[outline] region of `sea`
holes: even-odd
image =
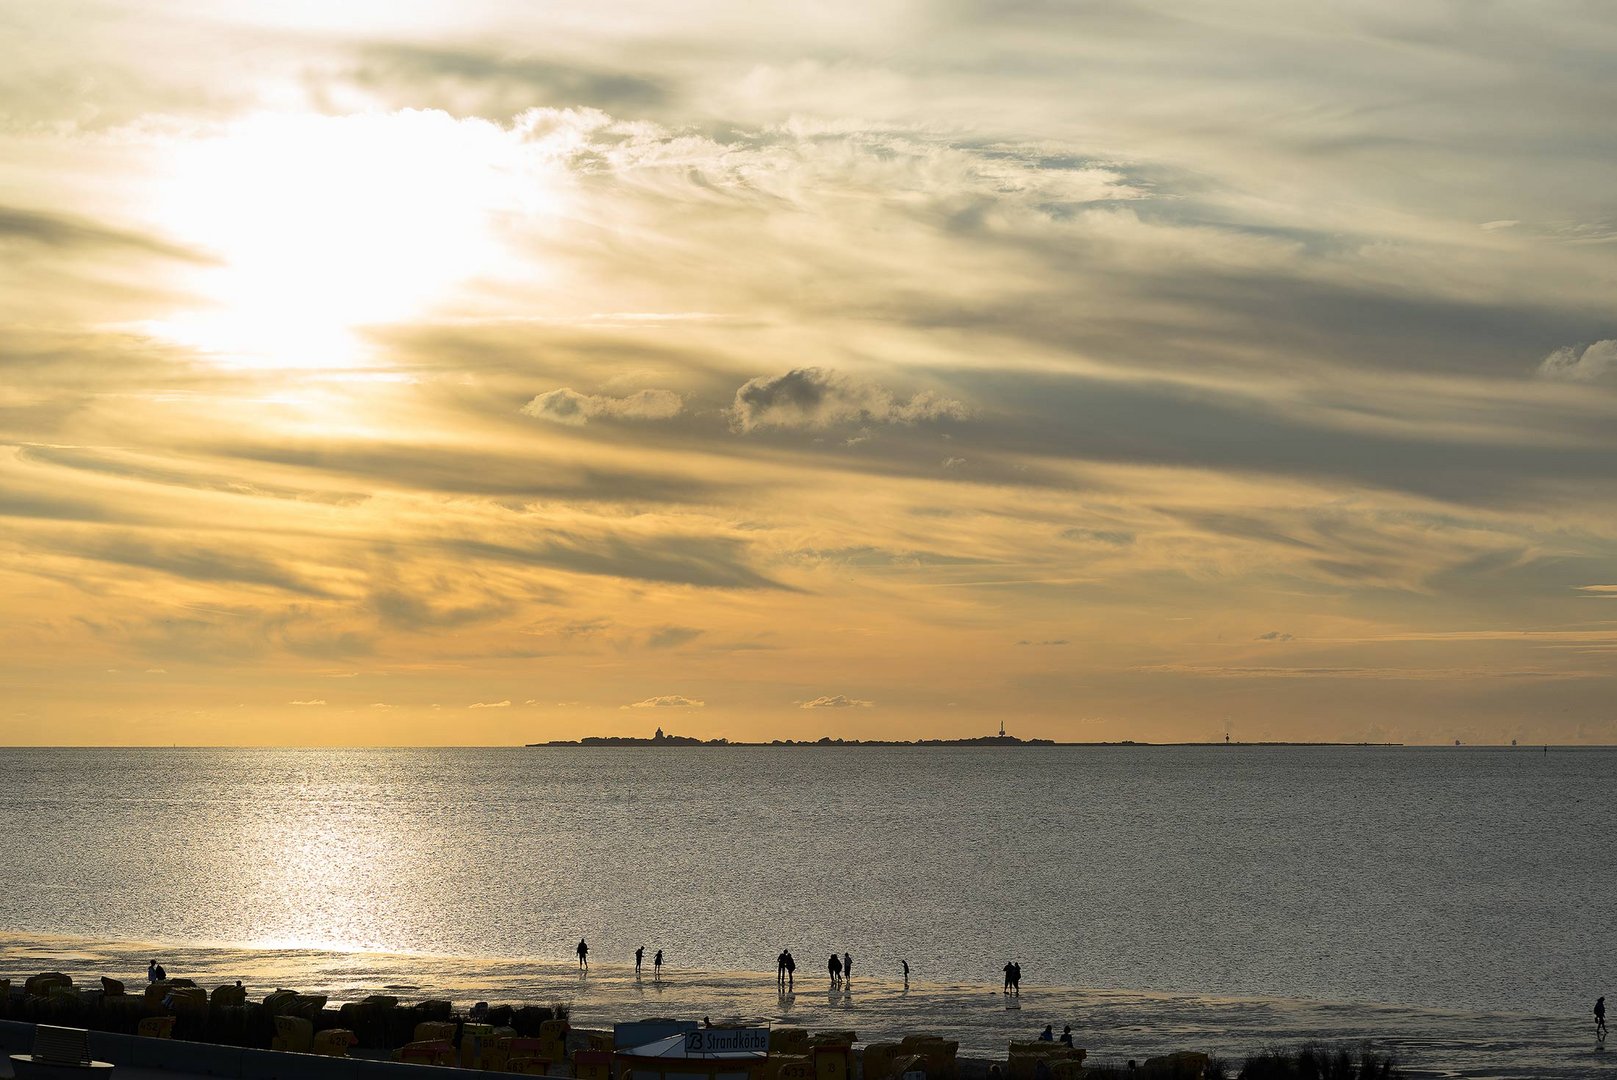
[[[1229,746],[773,747],[362,749],[0,749],[0,978],[53,970],[141,982],[150,958],[206,986],[241,978],[255,993],[284,986],[346,1002],[370,994],[569,1006],[578,1027],[656,1016],[855,1030],[862,1044],[929,1030],[961,1041],[962,1053],[1003,1056],[1006,1043],[1070,1024],[1093,1060],[1123,1062],[1177,1049],[1202,1049],[1236,1064],[1256,1050],[1316,1040],[1393,1052],[1413,1076],[1617,1077],[1617,1051],[1595,1041],[1591,1009],[1597,994],[1617,998],[1617,861],[1610,824],[1617,805],[1617,748]],[[798,963],[791,993],[777,988],[775,959],[788,948]],[[834,988],[826,970],[831,953],[852,956],[852,978]],[[1002,968],[1014,960],[1023,970],[1020,996],[1004,994]],[[574,955],[581,938],[589,944],[587,974]]]

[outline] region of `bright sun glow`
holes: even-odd
[[[339,368],[365,364],[366,352],[359,328],[428,314],[469,277],[499,275],[508,259],[498,229],[517,215],[556,212],[559,188],[553,168],[510,130],[483,120],[459,120],[441,112],[407,110],[354,116],[260,115],[230,126],[224,133],[178,147],[157,211],[167,233],[214,254],[219,262],[200,271],[191,286],[206,304],[151,324],[152,331],[236,366],[283,368]]]

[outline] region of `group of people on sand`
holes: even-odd
[[[1066,1025],[1059,1039],[1054,1035],[1053,1025],[1047,1025],[1040,1035],[1038,1040],[1048,1042],[1057,1041],[1069,1047],[1074,1045],[1072,1029],[1070,1025]]]
[[[1003,968],[1004,978],[1004,993],[1008,995],[1013,994],[1019,997],[1020,989],[1020,967],[1019,963],[1008,961]]]
[[[783,949],[777,958],[777,986],[789,992],[794,989],[795,960],[792,956],[789,949]]]
[[[851,982],[851,955],[845,951],[840,958],[834,953],[828,958],[828,971],[832,988]]]
[[[586,940],[582,937],[575,950],[581,972],[587,972],[589,947]],[[637,978],[642,975],[645,947],[640,945],[634,952],[634,970]],[[660,973],[664,955],[662,949],[657,949],[653,958],[653,976],[654,982],[660,980]]]

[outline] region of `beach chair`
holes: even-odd
[[[215,988],[210,997],[211,1003],[219,1007],[238,1007],[246,1005],[246,990],[242,986],[227,984]]]
[[[611,1054],[593,1050],[578,1050],[572,1056],[574,1080],[611,1080]]]
[[[447,1021],[424,1021],[416,1024],[411,1041],[416,1043],[427,1042],[448,1042],[452,1043],[456,1035],[456,1023]]]
[[[445,1066],[455,1066],[455,1048],[451,1042],[438,1040],[426,1040],[424,1041],[412,1041],[393,1053],[394,1060],[402,1063]]]
[[[312,1022],[300,1016],[278,1015],[274,1017],[275,1034],[271,1044],[271,1050],[306,1053],[311,1052],[314,1032]]]
[[[807,1029],[791,1027],[777,1027],[770,1030],[769,1041],[769,1054],[807,1055],[810,1044]]]
[[[12,999],[11,994],[11,979],[0,979],[0,1016],[10,1015]]]
[[[1189,1051],[1181,1051],[1145,1060],[1140,1070],[1142,1077],[1148,1077],[1154,1080],[1203,1080],[1209,1059],[1208,1054]]]
[[[140,1037],[162,1039],[172,1039],[175,1020],[175,1016],[155,1016],[141,1018],[137,1024],[136,1034]]]
[[[27,996],[41,998],[50,998],[53,986],[72,986],[72,980],[70,976],[59,972],[46,972],[28,978],[25,982],[24,992]]]
[[[813,1047],[813,1073],[815,1080],[850,1080],[852,1074],[851,1047],[839,1044],[821,1044]]]
[[[121,981],[103,976],[99,978],[102,986],[103,997],[117,996],[121,996],[125,995],[125,984]]]
[[[896,1058],[900,1056],[901,1048],[897,1043],[871,1043],[864,1048],[862,1062],[864,1080],[888,1080],[893,1074],[893,1065]]]
[[[263,998],[263,1007],[266,1014],[274,1016],[289,1012],[292,1004],[299,997],[295,991],[283,989],[277,989]]]
[[[812,1064],[806,1055],[782,1055],[770,1054],[765,1063],[765,1080],[813,1080]],[[872,1080],[876,1080],[874,1074],[868,1073],[868,1065],[866,1076]]]
[[[358,1040],[352,1031],[340,1028],[333,1028],[316,1033],[312,1043],[312,1052],[318,1055],[333,1057],[349,1057],[349,1048],[357,1044]]]
[[[493,1050],[494,1030],[491,1024],[467,1022],[461,1025],[460,1040],[460,1064],[463,1069],[488,1069],[484,1062],[484,1054]]]
[[[1051,1080],[1078,1080],[1086,1074],[1083,1065],[1086,1050],[1077,1049],[1074,1056],[1051,1062],[1049,1066]]]
[[[503,1041],[505,1055],[505,1071],[515,1073],[531,1075],[547,1075],[552,1060],[543,1053],[546,1040],[530,1037],[514,1037]]]

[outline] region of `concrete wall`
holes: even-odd
[[[254,1080],[421,1080],[467,1074],[458,1070],[354,1058],[337,1058],[116,1034],[90,1031],[89,1042],[93,1058],[118,1065],[170,1071],[198,1076]],[[33,1024],[0,1020],[0,1047],[6,1054],[30,1052],[33,1040]],[[510,1075],[481,1072],[481,1076]]]

